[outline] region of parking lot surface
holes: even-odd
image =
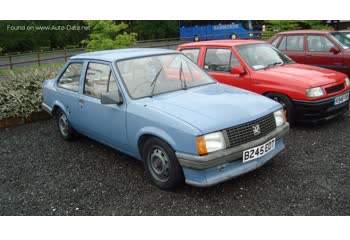
[[[286,141],[286,149],[271,161],[259,169],[210,188],[197,188],[186,185],[173,191],[162,191],[152,186],[145,176],[142,162],[138,161],[85,137],[80,137],[77,141],[67,142],[60,138],[54,120],[36,122],[0,130],[0,215],[350,215],[350,142],[350,114],[346,112],[344,116],[324,124],[298,126],[292,129]]]

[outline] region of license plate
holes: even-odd
[[[349,93],[346,93],[346,94],[339,96],[334,99],[334,105],[336,105],[340,104],[349,100]]]
[[[246,162],[260,157],[275,149],[275,138],[274,138],[269,141],[265,143],[262,145],[246,150],[243,153],[243,162]]]

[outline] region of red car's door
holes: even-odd
[[[325,36],[321,35],[313,35],[307,35],[307,46],[306,59],[305,63],[311,65],[317,66],[334,70],[339,71],[343,71],[343,54],[340,49],[340,48],[335,45],[332,41]],[[336,53],[330,51],[331,48],[338,49],[341,51]]]
[[[248,90],[251,90],[252,86],[251,85],[251,81],[249,73],[241,74],[231,74],[231,68],[237,66],[241,66],[241,64],[233,52],[228,48],[221,48],[211,47],[206,49],[204,57],[203,69],[207,71],[212,77],[221,83],[241,88]]]
[[[305,63],[305,44],[304,35],[300,34],[301,35],[287,35],[283,37],[278,46],[278,49],[294,60],[294,61],[298,63],[303,64]]]

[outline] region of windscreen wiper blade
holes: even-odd
[[[156,82],[159,76],[163,69],[163,66],[162,66],[155,76],[150,85],[152,88],[150,97],[153,97],[156,84]]]
[[[265,69],[278,65],[282,66],[284,63],[282,62],[277,62],[269,64],[263,69]]]
[[[179,78],[181,82],[181,86],[183,86],[182,88],[186,90],[187,88],[187,84],[185,79],[186,78],[182,79],[183,71],[182,62],[181,60],[179,74]]]

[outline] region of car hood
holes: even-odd
[[[295,81],[298,81],[304,84],[308,87],[314,87],[326,85],[344,81],[345,75],[335,71],[323,68],[316,67],[302,64],[287,64],[289,65],[278,66],[269,68],[265,70],[261,70],[258,72],[266,77],[276,77],[279,79],[284,78],[291,79]]]
[[[148,98],[147,103],[148,107],[153,108],[173,116],[184,121],[200,130],[204,134],[224,129],[251,121],[266,115],[281,108],[280,104],[266,97],[247,91],[237,88],[217,83],[184,90],[159,95],[152,98]]]

